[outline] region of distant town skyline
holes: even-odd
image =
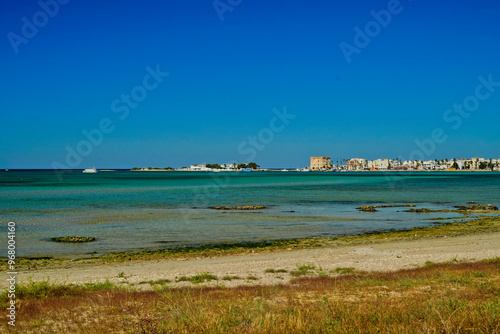
[[[421,160],[405,160],[386,158],[380,158],[371,160],[363,158],[338,158],[326,156],[311,156],[309,165],[293,167],[294,166],[282,166],[278,167],[268,166],[262,166],[255,162],[245,163],[240,164],[234,163],[196,163],[185,166],[178,167],[168,166],[164,167],[156,166],[135,166],[130,169],[136,171],[161,170],[195,171],[230,170],[240,170],[250,167],[250,169],[276,169],[289,168],[290,170],[307,171],[336,170],[334,169],[345,170],[439,170],[453,169],[454,170],[490,170],[500,171],[500,157],[496,159],[492,158],[475,157],[467,158],[452,158]]]
[[[270,2],[266,1],[202,2],[191,0],[176,2],[153,0],[146,3],[138,1],[5,1],[0,3],[0,58],[2,102],[0,142],[0,169],[33,168],[130,168],[134,166],[180,167],[196,163],[244,163],[255,161],[261,165],[276,168],[309,166],[309,156],[326,154],[333,157],[375,159],[382,157],[428,160],[477,156],[498,159],[500,155],[498,128],[500,121],[500,3],[487,1],[362,1]]]
[[[473,157],[467,159],[463,158],[451,158],[428,160],[402,160],[398,158],[394,159],[386,158],[381,158],[373,160],[362,158],[335,159],[325,156],[320,157],[310,157],[310,165],[311,170],[333,170],[338,169],[352,171],[381,170],[394,171],[401,170],[399,171],[407,170],[411,171],[416,170],[426,170],[431,171],[436,170],[483,170],[500,171],[500,158],[496,159],[491,158]]]

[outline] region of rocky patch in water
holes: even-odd
[[[51,241],[55,242],[72,243],[78,243],[91,242],[96,240],[96,238],[94,237],[74,236],[66,236],[62,237],[53,237],[52,236]]]
[[[481,204],[472,204],[474,205],[458,206],[453,206],[459,211],[498,211],[498,206],[493,205],[489,204],[485,205]]]
[[[472,204],[474,205],[459,206],[461,205],[455,206],[456,210],[448,209],[434,210],[426,208],[416,208],[403,211],[405,212],[422,213],[449,212],[453,212],[465,214],[474,213],[481,213],[498,212],[498,207],[494,205],[489,204],[485,205],[481,204]]]
[[[266,208],[265,206],[255,205],[256,206],[252,205],[248,206],[231,206],[233,207],[227,206],[220,206],[210,207],[210,209],[217,210],[257,210]]]
[[[413,204],[403,204],[401,205],[375,205],[371,206],[369,205],[365,205],[356,208],[357,210],[367,212],[377,212],[376,208],[380,208],[397,207],[412,207],[415,205]]]
[[[432,210],[427,208],[414,208],[413,209],[405,210],[404,212],[422,213],[425,213],[436,212],[436,210]]]

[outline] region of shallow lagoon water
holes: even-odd
[[[380,230],[397,229],[430,225],[435,218],[462,217],[456,213],[436,213],[420,214],[403,212],[406,208],[382,208],[375,212],[359,212],[356,207],[368,204],[410,204],[433,209],[445,209],[471,202],[500,205],[500,173],[421,172],[417,173],[391,173],[369,172],[346,173],[254,172],[250,173],[228,172],[215,173],[205,172],[137,172],[121,171],[86,174],[79,172],[66,172],[61,182],[53,171],[10,171],[0,173],[0,219],[3,226],[9,221],[15,221],[18,256],[87,256],[91,253],[101,253],[211,244],[314,237],[326,237]],[[96,236],[98,241],[85,244],[64,244],[51,242],[49,238],[67,235]],[[266,209],[254,211],[216,211],[209,206],[265,205]]]

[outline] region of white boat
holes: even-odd
[[[284,169],[280,171],[284,172],[288,172],[288,170],[286,169]]]
[[[301,168],[299,164],[296,170],[295,168],[295,171],[300,172],[309,172],[312,171],[308,168],[307,167]]]
[[[99,171],[94,167],[92,168],[83,170],[83,173],[96,173]]]

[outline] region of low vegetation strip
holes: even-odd
[[[210,207],[210,209],[217,210],[257,210],[266,208],[265,206],[259,205],[251,205],[249,206],[220,206]]]
[[[392,272],[353,272],[347,269],[340,275],[330,276],[298,277],[291,285],[239,287],[234,288],[214,287],[193,287],[175,288],[159,285],[155,291],[131,291],[106,283],[83,286],[62,286],[45,282],[20,287],[17,330],[24,333],[218,333],[408,333],[500,333],[500,257],[472,263],[460,263],[428,264],[423,267]],[[7,305],[7,296],[1,295],[2,308]],[[0,325],[0,333],[8,329],[3,321]],[[297,270],[315,270],[311,266]]]
[[[66,236],[62,237],[53,237],[52,236],[51,241],[55,242],[72,243],[78,243],[91,242],[96,240],[96,238],[95,237],[77,236]]]

